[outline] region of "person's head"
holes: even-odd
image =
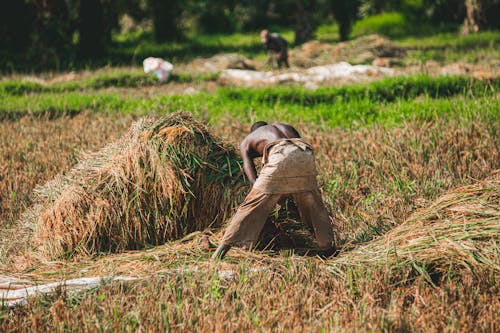
[[[267,41],[268,31],[269,30],[265,29],[261,31],[260,35],[262,43],[265,43]]]
[[[252,132],[261,127],[264,126],[268,125],[268,123],[263,121],[257,121],[259,122],[255,122],[251,127],[251,132]]]

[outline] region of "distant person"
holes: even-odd
[[[289,68],[288,57],[288,44],[287,40],[280,35],[276,33],[269,33],[268,30],[262,30],[261,35],[261,41],[265,46],[268,53],[268,58],[267,63],[272,67],[274,64],[274,60],[275,58],[279,69],[283,65]]]
[[[226,230],[220,245],[212,256],[212,260],[223,258],[228,250],[233,246],[239,246],[249,248],[254,247],[270,213],[278,202],[284,198],[291,197],[298,206],[301,218],[313,231],[318,246],[322,251],[321,255],[330,256],[336,252],[332,221],[323,203],[316,179],[317,173],[314,154],[311,146],[302,139],[296,129],[289,125],[280,123],[270,125],[261,121],[252,125],[251,132],[239,146],[244,164],[244,170],[252,186],[251,190],[236,212]],[[262,157],[263,165],[258,178],[253,158]]]

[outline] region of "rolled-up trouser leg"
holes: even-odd
[[[279,200],[282,194],[266,194],[256,189],[252,189],[231,220],[226,230],[222,240],[222,244],[234,246],[253,247],[257,241],[260,234],[266,222],[268,216]]]
[[[333,228],[333,224],[326,208],[322,200],[320,192],[317,189],[313,191],[296,193],[292,195],[294,200],[298,206],[302,220],[313,229],[316,241],[319,248],[324,249],[329,249],[335,246]]]

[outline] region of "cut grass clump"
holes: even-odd
[[[392,270],[398,270],[404,268],[409,268],[425,275],[429,272],[438,273],[447,273],[451,269],[459,267],[476,272],[483,270],[490,270],[500,272],[500,169],[492,178],[469,186],[465,186],[451,191],[439,198],[427,208],[419,210],[403,223],[387,233],[382,237],[349,252],[332,262],[333,270],[339,272],[344,268],[351,267],[387,267]]]
[[[60,175],[35,191],[37,204],[26,214],[25,221],[34,231],[34,243],[41,253],[50,257],[72,256],[78,254],[91,254],[141,248],[181,237],[193,231],[220,226],[235,204],[240,201],[246,185],[240,171],[240,159],[233,148],[212,135],[204,125],[194,120],[190,113],[178,112],[166,117],[142,119],[133,124],[129,131],[118,140],[97,152],[88,154],[64,176]]]

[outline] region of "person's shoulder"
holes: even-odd
[[[283,36],[278,33],[271,33],[273,34],[269,34],[271,35],[273,39],[277,40],[286,41],[286,40]]]
[[[255,138],[255,132],[256,132],[261,128],[259,128],[255,131],[250,133],[241,141],[240,146],[240,150],[250,150],[252,143]]]
[[[292,135],[292,137],[300,137],[300,135],[296,128],[293,126],[289,124],[283,123],[278,123],[274,124],[275,127],[283,131]]]
[[[289,124],[280,122],[276,123],[274,123],[273,126],[280,127],[284,127],[293,128],[293,126]]]
[[[271,39],[278,40],[284,40],[284,39],[280,34],[276,33],[270,33],[269,35]]]

